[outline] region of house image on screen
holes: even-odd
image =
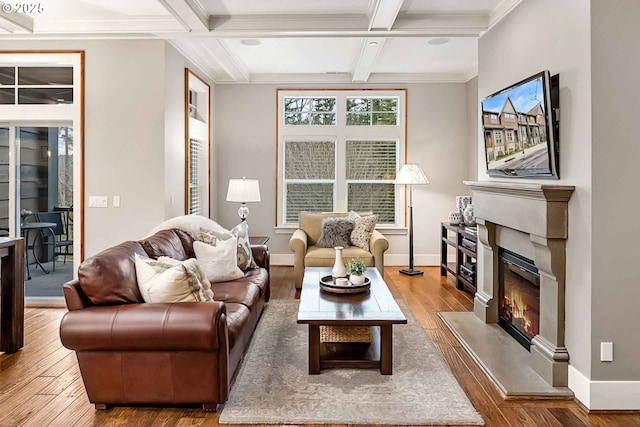
[[[540,102],[526,112],[518,112],[508,96],[500,111],[488,111],[483,109],[484,130],[487,150],[487,157],[489,161],[497,160],[508,155],[547,141],[546,134],[546,120],[544,110]]]

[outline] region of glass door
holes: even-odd
[[[0,235],[25,237],[25,297],[30,298],[40,298],[63,297],[62,284],[73,278],[73,256],[75,243],[73,233],[73,129],[71,123],[64,122],[51,125],[30,124],[26,125],[9,124],[0,128]]]

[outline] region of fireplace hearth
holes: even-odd
[[[499,315],[498,324],[530,352],[531,340],[539,333],[540,321],[540,276],[533,261],[499,247]]]

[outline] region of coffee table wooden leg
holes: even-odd
[[[320,374],[320,329],[319,325],[313,325],[309,324],[309,374],[312,375]]]
[[[392,325],[380,325],[380,370],[381,374],[386,375],[392,375]]]

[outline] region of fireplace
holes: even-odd
[[[534,262],[515,253],[499,247],[499,293],[498,306],[499,316],[498,323],[504,329],[530,352],[531,340],[539,333],[540,305],[540,276]]]

